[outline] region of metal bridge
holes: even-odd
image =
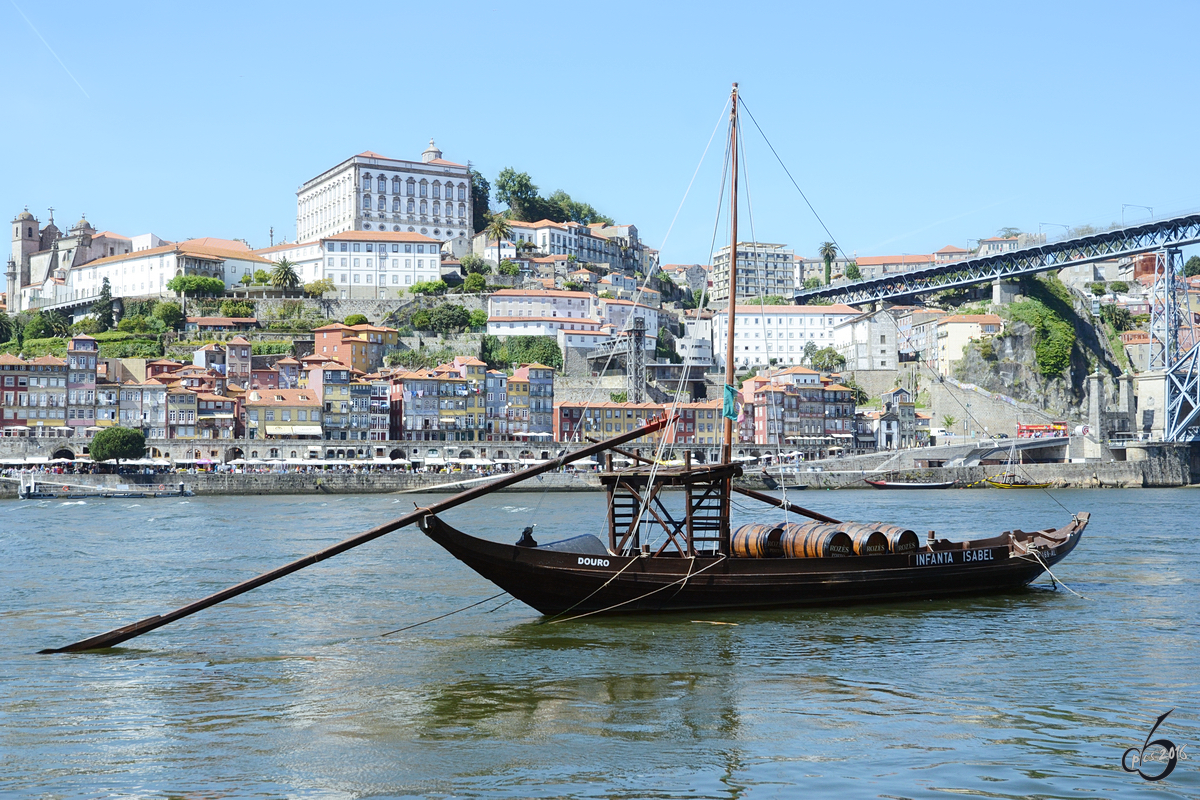
[[[1012,251],[1003,254],[952,262],[914,271],[891,274],[878,278],[799,291],[795,296],[795,303],[802,305],[819,298],[837,303],[856,304],[913,297],[942,290],[1022,277],[1082,264],[1130,256],[1200,243],[1200,214],[1190,214]]]
[[[641,404],[646,381],[645,368],[645,320],[641,317],[634,317],[628,335],[614,335],[606,342],[588,352],[586,357],[590,363],[601,363],[610,367],[613,359],[623,364],[626,373],[627,391],[627,401]]]

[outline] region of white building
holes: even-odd
[[[316,241],[277,246],[256,251],[255,254],[277,262],[286,258],[294,264],[303,283],[326,278],[332,280],[339,298],[388,299],[396,298],[415,283],[440,279],[441,257],[441,243],[434,238],[404,231],[349,231],[324,237]]]
[[[506,289],[493,293],[488,300],[488,333],[494,335],[545,335],[557,337],[557,331],[567,328],[590,332],[599,331],[602,322],[597,317],[596,298],[589,293],[563,290],[534,290]]]
[[[834,330],[837,325],[861,313],[849,305],[780,306],[738,305],[734,342],[735,360],[738,367],[769,365],[772,361],[781,366],[800,364],[803,359],[805,346],[811,342],[819,349],[835,346]],[[719,368],[724,369],[727,348],[728,308],[715,311],[712,320],[714,361]]]
[[[738,242],[737,266],[738,270],[737,297],[777,296],[790,297],[794,294],[796,273],[793,251],[784,245],[759,242]],[[730,267],[730,245],[724,245],[714,256],[712,275],[712,302],[728,302],[730,297],[729,279]]]
[[[845,370],[893,370],[898,368],[898,355],[897,348],[900,335],[898,324],[893,315],[886,311],[881,310],[852,317],[834,326],[834,347],[846,359]]]
[[[645,349],[653,351],[656,346],[659,327],[659,309],[642,303],[636,303],[630,300],[601,298],[597,301],[600,307],[600,317],[603,322],[612,325],[617,332],[631,330],[633,326],[632,319],[639,318],[644,319],[645,331]]]
[[[445,160],[431,139],[419,162],[391,159],[369,151],[353,156],[303,184],[297,192],[297,241],[313,241],[339,233],[355,231],[383,231],[418,233],[444,242],[470,233],[473,227],[469,167]]]

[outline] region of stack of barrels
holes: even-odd
[[[732,537],[732,552],[735,557],[756,558],[813,558],[846,557],[853,555],[873,555],[902,554],[916,551],[920,541],[914,531],[893,524],[844,522],[840,523],[806,522],[775,524],[753,523],[737,528]]]

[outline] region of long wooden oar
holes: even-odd
[[[816,520],[839,525],[840,521],[819,513],[782,500],[754,490],[731,485],[733,491],[764,503],[780,508],[785,508],[790,512]],[[644,457],[617,447],[609,447],[612,451],[631,459],[651,466],[654,462]],[[588,441],[597,441],[591,437],[587,437]]]
[[[43,649],[38,653],[47,654],[82,651],[111,647],[183,618],[309,566],[339,554],[418,521],[426,515],[439,513],[540,474],[604,451],[614,444],[622,444],[663,428],[672,421],[665,417],[648,422],[645,426],[618,436],[607,442],[596,444],[468,490],[426,507],[417,509],[395,520],[347,539],[339,543],[164,614],[153,616],[114,630],[58,648]]]

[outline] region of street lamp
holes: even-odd
[[[1134,204],[1122,204],[1121,208],[1122,212],[1122,226],[1124,226],[1125,220],[1125,208],[1131,207],[1143,209],[1148,211],[1152,219],[1153,217],[1153,209],[1152,207]]]
[[[1041,234],[1043,226],[1052,226],[1063,227],[1067,235],[1069,236],[1070,232],[1069,226],[1059,223],[1039,222],[1039,234]]]

